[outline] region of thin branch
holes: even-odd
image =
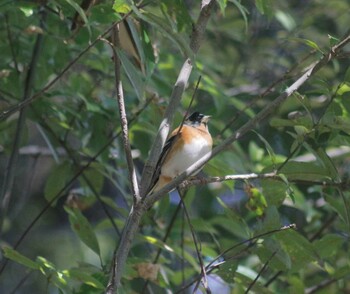
[[[145,165],[142,173],[141,188],[141,196],[145,197],[153,175],[161,151],[165,143],[172,124],[175,112],[180,102],[181,98],[189,79],[193,67],[191,63],[195,62],[188,57],[184,63],[181,69],[176,82],[174,86],[162,121],[151,149],[149,157]],[[194,53],[197,53],[204,35],[205,29],[216,1],[212,0],[203,0],[202,2],[200,14],[192,32],[190,43],[190,47]]]
[[[23,130],[26,118],[26,108],[21,109],[17,123],[16,130],[14,137],[12,149],[5,171],[4,176],[2,183],[2,188],[0,192],[0,235],[1,237],[4,219],[6,218],[8,207],[11,199],[13,186],[15,177],[15,171],[17,163],[18,157],[18,152],[22,135]],[[36,76],[36,70],[40,55],[43,45],[44,36],[42,34],[38,34],[34,45],[30,62],[29,67],[24,84],[24,90],[23,97],[22,101],[25,102],[29,100],[35,84]],[[42,11],[39,11],[40,15],[40,26],[43,28],[46,20],[46,13]]]
[[[129,139],[128,123],[127,118],[125,107],[124,97],[124,93],[121,78],[121,62],[118,55],[116,51],[120,49],[119,28],[119,23],[112,29],[113,50],[114,66],[115,74],[115,78],[117,97],[118,107],[122,132],[123,145],[127,163],[133,198],[134,204],[138,203],[141,200],[139,192],[139,188],[136,173],[135,168],[132,157],[130,144]]]
[[[110,279],[107,286],[106,293],[110,294],[116,292],[120,284],[122,274],[132,242],[136,235],[141,218],[148,206],[143,202],[145,196],[154,172],[159,155],[163,147],[169,132],[175,112],[179,104],[186,85],[188,83],[189,77],[192,71],[192,63],[193,61],[188,58],[183,65],[173,89],[168,106],[153,145],[151,149],[149,158],[145,165],[142,175],[141,187],[140,189],[142,200],[138,203],[134,204],[124,227],[122,236],[117,251],[117,256],[113,266],[115,267],[111,272]],[[197,29],[192,35],[191,39],[192,49],[195,54],[199,50],[200,41],[202,38],[213,7],[215,2],[214,0],[209,1],[207,0],[202,2],[202,8],[196,25]]]
[[[321,227],[309,240],[311,242],[312,242],[318,239],[324,231],[325,230],[336,220],[337,216],[336,212],[335,214],[334,212],[331,217],[327,220],[325,222]]]
[[[101,198],[100,193],[98,193],[96,189],[87,176],[86,175],[84,170],[82,174],[81,173],[82,178],[90,189],[101,206],[108,219],[109,219],[112,225],[118,236],[120,236],[120,233],[115,221],[114,220],[106,205]],[[76,168],[80,168],[80,164],[78,159],[74,155],[72,151],[67,145],[64,140],[60,139],[52,129],[46,122],[42,120],[41,124],[50,134],[63,148],[68,156],[72,161]],[[38,113],[34,110],[34,113],[39,117],[40,117]]]
[[[141,218],[145,211],[144,206],[137,203],[131,208],[130,213],[126,221],[120,241],[116,253],[114,254],[113,261],[110,272],[110,277],[105,293],[108,294],[113,294],[117,292],[118,287],[119,287],[127,257],[131,248],[131,245],[138,230]]]
[[[187,209],[181,193],[180,189],[178,189],[178,193],[180,197],[180,199],[184,212],[185,216],[191,232],[193,241],[200,266],[201,270],[201,274],[203,279],[203,284],[206,291],[206,293],[210,293],[210,288],[209,290],[208,284],[206,270],[204,264],[203,259],[201,255],[201,251],[200,247],[201,247],[200,242],[197,238]],[[194,290],[194,292],[195,292],[199,285],[199,281]],[[200,246],[198,246],[199,243]]]
[[[147,207],[149,208],[165,194],[181,184],[185,179],[203,166],[208,161],[223,151],[230,145],[237,140],[241,138],[272,114],[274,113],[283,102],[295,92],[317,72],[331,60],[332,60],[343,47],[350,42],[350,34],[339,43],[331,48],[332,49],[317,62],[313,63],[303,75],[298,79],[274,100],[267,105],[252,119],[246,123],[233,134],[212,150],[212,152],[205,155],[198,161],[160,190],[155,193],[148,196],[144,201]]]
[[[339,278],[334,278],[326,280],[323,281],[319,284],[315,286],[305,289],[305,293],[307,294],[311,294],[316,293],[321,290],[327,287],[335,282],[336,282],[342,278],[346,277],[344,276]]]
[[[251,243],[258,239],[277,233],[287,230],[296,228],[296,224],[290,224],[290,225],[282,227],[278,229],[273,230],[263,233],[257,235],[253,237],[240,242],[230,247],[222,252],[207,265],[206,268],[207,273],[211,273],[213,269],[213,268],[217,268],[218,263],[216,263],[219,259],[223,258],[227,253],[245,244],[248,244],[248,247],[251,247]],[[175,292],[175,294],[184,293],[182,292],[191,286],[198,281],[201,277],[200,275],[196,277],[195,277],[193,281],[192,281],[182,288]],[[220,262],[219,265],[223,264],[225,262]]]
[[[180,243],[181,251],[181,261],[180,259],[181,265],[180,264],[181,269],[181,285],[184,286],[185,280],[185,213],[186,212],[182,211],[181,220],[181,239]],[[183,202],[183,199],[182,202],[179,203],[178,207],[181,207]],[[184,196],[185,197],[186,193]]]
[[[30,223],[18,239],[12,249],[17,249],[34,226],[45,212],[50,208],[53,203],[59,199],[64,192],[74,183],[85,170],[89,168],[92,163],[95,162],[98,157],[112,144],[114,140],[120,136],[121,132],[120,130],[118,133],[111,137],[109,141],[92,157],[89,160],[66,184],[42,209],[39,213]],[[134,116],[129,121],[129,125],[137,119],[137,118],[149,104],[153,99],[152,97],[146,101],[146,102],[139,110],[135,112]],[[4,259],[3,265],[0,269],[0,276],[5,269],[8,263],[9,259]]]
[[[334,221],[337,217],[337,214],[333,214],[331,218],[327,220],[324,224],[309,240],[311,242],[315,241],[318,237],[319,238],[323,231],[329,227]],[[270,278],[264,285],[266,287],[267,287],[279,277],[283,272],[284,271],[278,271],[275,275]]]
[[[257,281],[262,274],[266,269],[268,265],[276,254],[277,254],[278,250],[277,250],[273,252],[269,258],[265,263],[261,269],[258,273],[254,280],[250,284],[247,289],[246,288],[245,294],[249,293],[249,292]]]
[[[179,202],[175,211],[170,221],[165,233],[164,237],[162,238],[162,242],[165,243],[166,243],[167,240],[177,219],[178,213],[180,212],[181,208],[181,203]],[[152,263],[155,264],[157,263],[163,249],[162,247],[159,247],[155,257]],[[149,280],[146,280],[142,289],[141,294],[144,294],[146,290],[149,283]]]
[[[186,180],[181,185],[182,187],[187,188],[188,188],[195,185],[205,185],[210,183],[214,183],[228,181],[241,180],[264,179],[272,179],[281,180],[281,178],[274,172],[270,173],[258,174],[254,173],[246,174],[235,175],[215,176],[216,177],[197,178]]]
[[[27,99],[15,105],[11,106],[5,110],[0,113],[0,121],[5,119],[14,113],[20,110],[26,106],[30,104],[35,100],[39,98],[58,82],[71,67],[77,63],[79,59],[83,56],[102,39],[111,32],[114,26],[118,24],[127,18],[132,12],[131,10],[129,13],[124,15],[122,19],[112,24],[106,31],[101,34],[83,50],[72,60],[68,63],[64,69],[51,81],[39,91]]]

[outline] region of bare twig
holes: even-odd
[[[120,282],[124,266],[133,240],[132,236],[136,234],[143,211],[142,207],[140,205],[141,200],[139,190],[136,173],[131,154],[131,150],[128,135],[128,128],[124,100],[120,69],[121,65],[116,49],[120,48],[119,33],[118,24],[112,32],[114,46],[113,51],[117,96],[120,117],[122,128],[122,134],[125,154],[128,166],[129,176],[132,190],[133,200],[134,203],[121,237],[120,244],[124,244],[126,246],[118,246],[118,249],[114,252],[113,263],[110,272],[110,279],[105,293],[115,293]]]
[[[180,199],[184,212],[185,216],[191,232],[193,241],[198,259],[200,265],[202,278],[203,280],[203,284],[206,291],[206,293],[210,293],[210,290],[208,286],[207,276],[206,271],[203,260],[201,254],[201,250],[199,245],[198,247],[198,243],[200,246],[200,241],[198,240],[196,235],[187,209],[181,193],[180,189],[178,189],[178,194],[179,192]],[[197,288],[198,288],[199,284],[199,281],[195,288],[194,293]]]
[[[165,243],[166,243],[167,240],[174,225],[181,208],[181,204],[180,201],[170,221],[165,233],[164,237],[162,238],[162,242]],[[153,261],[153,265],[157,263],[163,249],[162,247],[159,247],[155,257]],[[141,293],[141,294],[145,293],[147,287],[149,283],[149,280],[146,280],[142,290]]]
[[[265,263],[261,269],[258,273],[254,280],[250,284],[247,289],[246,288],[245,294],[249,293],[249,292],[257,281],[262,274],[266,269],[268,265],[276,254],[277,254],[278,250],[277,250],[273,252],[269,258]]]
[[[270,173],[258,174],[253,173],[249,174],[229,175],[212,177],[202,178],[196,178],[187,180],[183,182],[182,186],[186,188],[188,188],[194,185],[205,185],[210,183],[214,183],[227,181],[242,180],[263,179],[273,179],[280,180],[281,178],[274,172]]]
[[[219,136],[223,135],[226,130],[229,129],[246,110],[251,108],[256,104],[258,100],[264,97],[270,93],[277,85],[292,78],[292,77],[291,73],[297,69],[300,65],[313,55],[316,51],[317,50],[313,50],[310,52],[303,58],[297,63],[295,64],[285,72],[283,76],[274,81],[261,93],[253,99],[242,109],[238,111],[237,112],[233,118],[226,124],[224,128],[220,131]],[[232,92],[228,94],[234,97],[235,93],[231,91]]]
[[[255,242],[255,240],[277,233],[287,230],[296,228],[295,224],[291,224],[291,225],[286,226],[257,235],[251,238],[247,239],[232,246],[222,252],[207,265],[206,268],[207,273],[211,273],[213,269],[217,268],[217,261],[222,258],[229,252],[247,243],[249,248],[250,247],[252,242]],[[178,290],[175,294],[183,293],[183,291],[191,286],[198,281],[201,277],[200,275],[196,277],[195,276],[194,280],[189,283],[185,286]],[[224,263],[225,262],[220,262],[220,265]]]
[[[318,285],[305,289],[305,293],[307,294],[311,294],[316,293],[321,290],[336,282],[341,279],[345,278],[346,276],[346,275],[338,278],[336,278],[328,279],[321,282]]]
[[[125,107],[124,96],[123,88],[121,78],[121,62],[116,51],[120,49],[119,30],[119,23],[112,29],[112,38],[114,47],[113,54],[114,62],[115,78],[117,97],[118,106],[122,131],[123,145],[127,163],[129,174],[129,176],[134,203],[135,204],[140,201],[139,188],[135,169],[132,157],[130,144],[129,139],[128,124]]]
[[[18,156],[18,152],[22,135],[24,125],[26,118],[26,109],[22,108],[17,123],[15,135],[14,137],[12,150],[5,170],[0,196],[0,236],[2,233],[2,229],[4,220],[6,216],[12,193],[12,190],[15,176],[14,173],[16,167]],[[28,101],[33,90],[36,78],[36,73],[37,65],[43,45],[43,41],[44,37],[42,34],[38,34],[34,45],[28,71],[26,77],[24,84],[23,102]],[[46,20],[46,13],[41,10],[40,26],[43,27]]]

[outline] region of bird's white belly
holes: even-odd
[[[195,138],[197,139],[192,140],[191,144],[185,145],[181,152],[177,153],[176,158],[168,160],[163,166],[160,173],[164,176],[173,178],[179,175],[209,152],[211,152],[211,147],[205,139],[199,138]]]

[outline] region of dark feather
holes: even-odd
[[[153,175],[150,187],[148,191],[148,193],[153,189],[157,182],[160,176],[161,170],[161,168],[170,149],[174,142],[174,141],[178,134],[174,134],[176,135],[171,136],[166,142],[163,148],[157,163],[156,166],[156,168]]]

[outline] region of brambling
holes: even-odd
[[[185,120],[183,125],[174,130],[166,142],[159,158],[151,184],[149,194],[157,192],[176,177],[185,171],[206,154],[212,151],[212,138],[208,130],[207,124],[211,116],[206,116],[198,112],[194,112]],[[200,171],[197,171],[194,175]]]

